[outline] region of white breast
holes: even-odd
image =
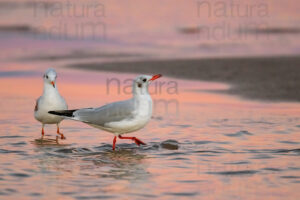
[[[110,122],[105,124],[105,128],[100,128],[103,129],[107,131],[115,133],[116,135],[120,134],[129,133],[138,130],[142,128],[148,123],[151,118],[152,114],[152,100],[150,96],[151,95],[145,95],[141,97],[136,99],[135,100],[135,104],[133,112],[133,116],[132,118],[128,118],[124,120],[116,122]]]
[[[51,110],[65,110],[68,108],[66,103],[64,99],[58,94],[59,95],[44,95],[38,99],[38,108],[36,112],[35,110],[35,118],[39,121],[45,124],[53,124],[58,123],[63,120],[63,118],[58,116],[47,113]]]

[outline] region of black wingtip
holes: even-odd
[[[50,111],[47,113],[57,115],[61,115],[63,114],[56,111]]]
[[[57,115],[59,116],[72,117],[74,112],[77,110],[61,110],[59,111],[50,111],[47,113]]]

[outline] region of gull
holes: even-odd
[[[64,119],[63,118],[58,116],[52,115],[48,113],[51,110],[64,109],[68,109],[68,107],[65,100],[64,99],[59,93],[56,85],[56,81],[57,75],[55,70],[51,68],[48,68],[43,76],[44,84],[43,94],[36,101],[34,112],[35,119],[42,123],[42,129],[41,133],[43,139],[44,133],[44,128],[45,124],[56,124],[57,126],[57,134],[59,134],[61,139],[66,139],[64,135],[60,133],[59,126],[60,122]],[[58,137],[55,138],[58,139]]]
[[[138,76],[133,80],[132,91],[133,95],[132,98],[124,101],[120,101],[108,104],[101,107],[95,108],[87,108],[71,110],[56,110],[50,111],[48,113],[85,123],[91,126],[114,134],[112,149],[115,150],[116,143],[117,137],[120,139],[132,139],[139,147],[141,144],[145,145],[145,143],[135,137],[124,137],[123,134],[130,133],[138,130],[144,127],[148,123],[151,118],[152,114],[152,100],[150,95],[148,89],[149,84],[156,79],[163,75],[158,74],[153,76],[143,75]]]

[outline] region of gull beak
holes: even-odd
[[[51,83],[55,89],[55,85],[54,81],[51,81]]]
[[[156,74],[158,75],[154,75],[150,80],[151,81],[155,80],[161,77],[163,75],[160,74]]]

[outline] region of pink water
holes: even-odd
[[[172,79],[165,77],[158,81],[168,84],[175,80],[177,93],[165,86],[161,86],[161,92],[155,92],[157,85],[152,85],[150,89],[155,103],[153,118],[145,128],[131,135],[136,136],[148,144],[140,148],[129,141],[118,141],[116,152],[111,151],[113,135],[78,122],[66,120],[62,122],[61,128],[67,139],[56,144],[53,140],[56,133],[55,126],[46,126],[46,142],[40,143],[41,124],[34,119],[33,114],[35,100],[42,92],[42,72],[52,63],[43,63],[28,62],[22,64],[23,72],[19,74],[14,70],[2,70],[0,82],[1,87],[0,142],[0,191],[1,199],[93,199],[102,198],[115,199],[119,198],[126,199],[132,198],[143,199],[157,198],[164,199],[182,198],[213,199],[283,199],[296,199],[300,197],[298,190],[300,178],[299,147],[299,121],[300,107],[298,103],[266,103],[243,100],[233,96],[215,94],[209,91],[229,88],[222,84]],[[108,102],[125,99],[131,96],[124,91],[124,80],[135,77],[135,74],[122,74],[82,71],[58,68],[58,88],[67,101],[70,109],[83,107],[100,106]],[[116,83],[109,86],[110,91],[108,95],[106,81],[113,78],[120,80],[120,94]],[[5,63],[9,69],[18,69],[20,64]],[[10,71],[10,77],[6,74]]]

